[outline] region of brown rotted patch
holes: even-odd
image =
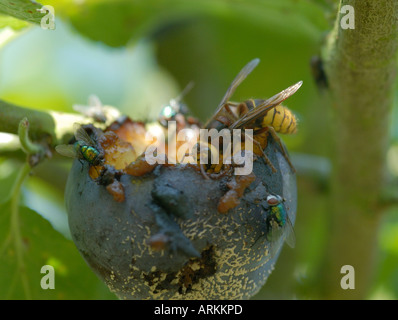
[[[185,294],[192,290],[192,286],[200,281],[200,279],[208,277],[215,274],[217,265],[216,263],[214,246],[212,245],[202,251],[200,258],[191,258],[187,264],[180,270],[179,277],[179,288],[178,292],[181,294]]]
[[[156,295],[162,292],[162,291],[169,290],[173,287],[173,280],[174,280],[176,276],[176,272],[165,273],[159,270],[147,273],[142,273],[142,275],[146,283],[151,289],[153,295]]]
[[[131,144],[136,153],[136,154],[140,154],[145,151],[145,149],[148,143],[145,139],[146,132],[145,127],[145,123],[138,121],[134,121],[128,117],[127,117],[120,121],[116,121],[109,126],[106,130],[106,132],[110,131],[115,133],[120,139]]]
[[[235,176],[237,177],[226,184],[229,190],[224,196],[220,198],[217,209],[221,213],[227,213],[229,210],[234,208],[239,205],[240,199],[243,195],[246,188],[256,179],[255,175],[252,173],[249,175]]]
[[[131,162],[124,170],[127,174],[134,176],[141,176],[146,174],[152,172],[157,165],[156,163],[154,164],[150,164],[146,161],[145,156],[143,153],[142,155],[138,157],[135,161]]]
[[[112,195],[114,200],[118,202],[123,202],[125,201],[125,197],[124,188],[122,184],[119,181],[115,180],[112,183],[106,186],[106,191],[107,189],[108,193]]]

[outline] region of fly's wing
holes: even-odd
[[[206,124],[205,127],[218,115],[235,91],[236,89],[243,81],[253,70],[258,64],[261,60],[257,58],[251,61],[240,71],[231,84],[228,89],[216,110],[214,114]]]
[[[55,147],[56,151],[60,154],[67,157],[76,158],[77,156],[76,151],[73,145],[59,145]]]
[[[192,89],[195,83],[192,81],[190,81],[179,95],[179,96],[174,99],[178,104],[181,100],[182,102],[183,97]]]
[[[236,121],[229,129],[239,129],[243,128],[252,122],[260,117],[265,115],[269,110],[275,107],[294,94],[301,86],[303,82],[299,80],[299,82],[291,86],[279,93],[268,99],[263,101],[263,102],[254,108],[245,115]]]
[[[286,228],[285,232],[286,232],[285,240],[288,245],[292,248],[296,247],[295,246],[296,238],[295,240],[295,235],[294,231],[293,226],[287,214],[285,228]]]
[[[162,118],[161,121],[165,121],[162,119],[167,118],[171,118],[171,116],[164,115],[164,110],[165,112],[166,108],[171,108],[173,112],[177,113],[181,113],[185,116],[188,112],[188,108],[183,104],[181,102],[184,96],[192,89],[194,85],[194,81],[190,81],[186,86],[180,94],[176,98],[172,99],[169,101],[169,105],[164,106],[161,111],[160,116]]]
[[[96,110],[101,109],[102,105],[101,101],[99,99],[96,95],[90,95],[88,99],[88,105],[81,105],[77,104],[73,105],[73,109],[76,111],[81,113],[87,116],[91,116],[92,115],[94,110]]]
[[[267,231],[270,233],[266,236],[270,238],[271,240],[269,242],[269,252],[271,256],[271,258],[275,257],[275,256],[277,252],[277,246],[275,246],[275,243],[273,239],[272,228],[271,228]]]
[[[280,240],[280,232],[282,231],[279,226],[275,225],[275,221],[270,220],[268,223],[269,226],[267,232],[267,238],[269,245],[269,252],[271,256],[271,258],[275,257],[280,247],[278,244],[280,243],[279,238]]]
[[[76,123],[75,122],[74,127],[75,137],[77,141],[81,141],[85,143],[86,145],[91,146],[95,146],[92,140],[85,130],[80,124]]]
[[[269,251],[271,258],[273,258],[277,255],[278,251],[278,247],[275,245],[276,244],[271,242],[269,245]]]
[[[271,256],[271,258],[274,258],[277,254],[281,246],[278,246],[279,240],[277,233],[274,228],[270,228],[269,231],[269,240],[270,238],[269,245],[269,252]]]
[[[78,112],[88,117],[94,118],[96,121],[101,122],[106,122],[106,116],[104,108],[99,98],[95,95],[90,95],[88,99],[88,104],[87,106],[83,105],[79,105],[77,104],[73,105],[73,109]]]
[[[88,99],[88,102],[89,106],[96,107],[102,108],[100,107],[102,107],[102,103],[99,98],[99,97],[93,94],[91,94]]]

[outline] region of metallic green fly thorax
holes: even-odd
[[[99,155],[100,154],[98,150],[91,146],[88,146],[83,144],[79,141],[78,140],[75,144],[75,147],[82,157],[83,158],[91,164],[92,164],[95,162]]]
[[[278,203],[280,204],[271,207],[271,212],[270,214],[272,219],[274,219],[280,227],[283,227],[285,225],[286,221],[286,214],[287,216],[286,210],[283,204],[282,203]]]

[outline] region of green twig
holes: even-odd
[[[14,105],[10,103],[0,100],[0,132],[5,132],[9,133],[18,134],[18,130],[20,121],[25,117],[29,119],[30,123],[30,132],[34,140],[38,140],[45,136],[49,136],[52,140],[56,141],[55,127],[55,123],[54,119],[50,113],[42,111],[35,110]]]

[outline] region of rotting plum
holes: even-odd
[[[248,299],[260,289],[273,269],[284,240],[282,236],[273,246],[279,248],[277,254],[271,257],[266,232],[267,210],[266,199],[269,194],[280,195],[285,199],[285,207],[293,224],[295,220],[297,195],[295,176],[286,160],[279,150],[279,146],[270,135],[265,153],[277,169],[275,174],[260,156],[254,161],[253,172],[255,179],[245,188],[242,197],[225,213],[219,213],[218,208],[219,202],[228,191],[233,190],[235,176],[231,173],[218,179],[205,179],[199,170],[192,165],[160,165],[142,175],[134,176],[108,165],[104,166],[105,174],[99,170],[106,183],[101,182],[101,177],[95,179],[89,174],[90,166],[88,162],[75,160],[68,179],[65,196],[71,234],[78,249],[88,264],[94,271],[120,299]],[[123,189],[124,195],[123,201],[116,201],[114,196],[106,187],[117,180],[116,190]]]

